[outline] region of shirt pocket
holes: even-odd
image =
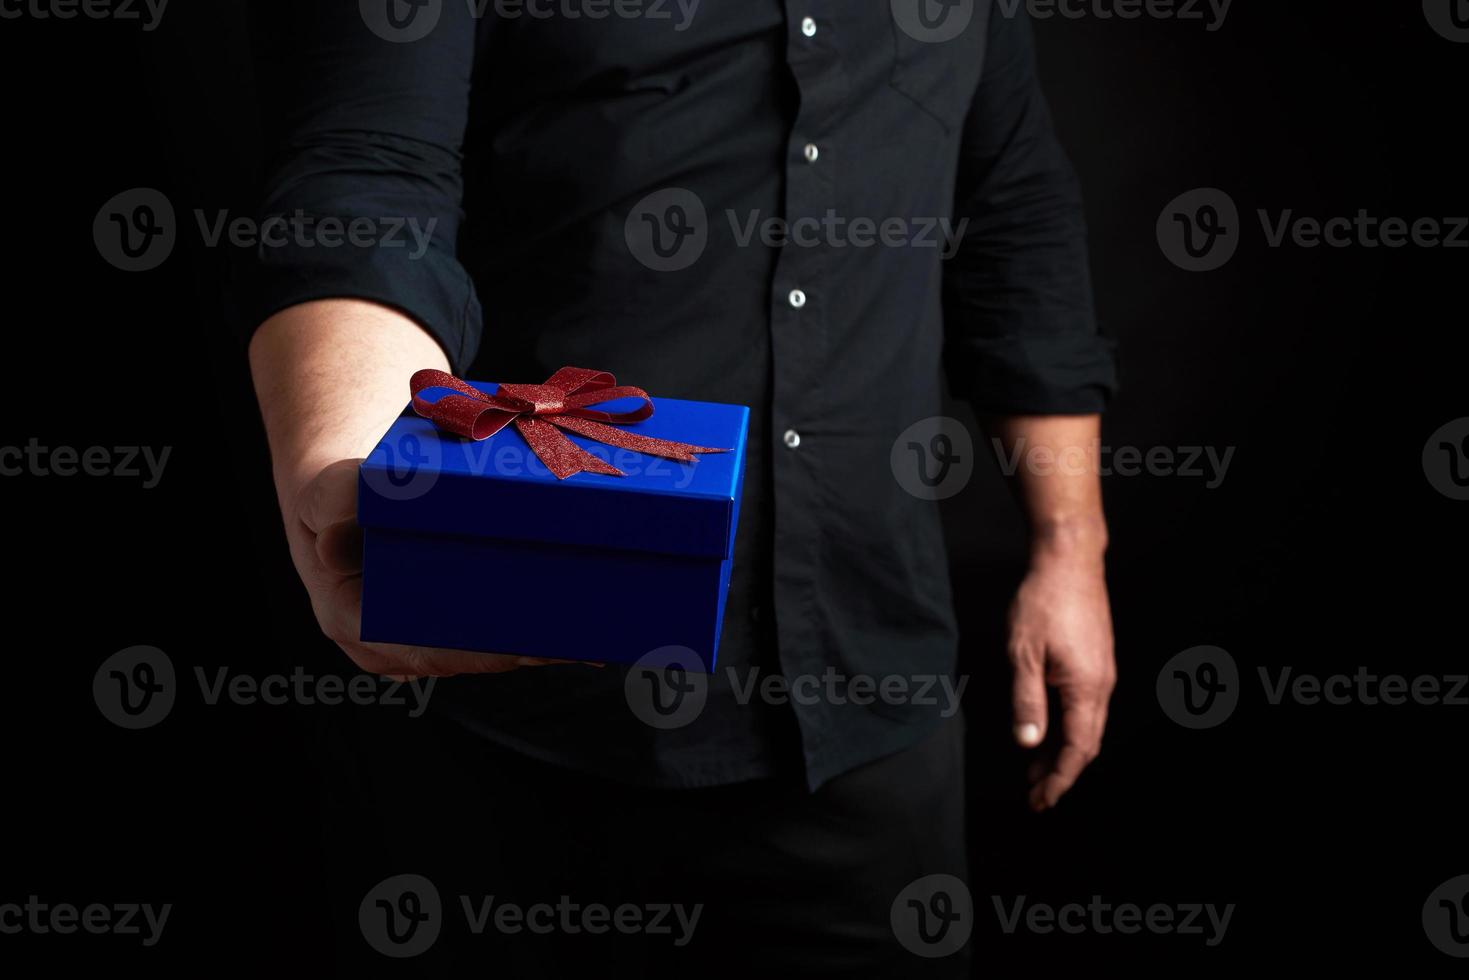
[[[893,48],[893,62],[889,84],[939,123],[950,134],[962,127],[983,67],[988,19],[992,0],[884,0],[889,9]]]

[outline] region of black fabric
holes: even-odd
[[[952,672],[958,640],[937,506],[903,491],[890,470],[890,448],[908,426],[941,413],[942,374],[984,413],[1092,413],[1114,387],[1113,351],[1094,321],[1078,185],[1056,140],[1037,82],[1028,21],[980,1],[963,33],[939,44],[919,41],[898,24],[888,3],[762,0],[700,3],[690,21],[625,18],[471,16],[472,4],[445,2],[426,38],[394,44],[368,30],[356,0],[256,4],[257,51],[274,138],[265,212],[412,217],[435,226],[431,248],[416,260],[408,250],[265,248],[252,274],[254,318],[329,293],[374,299],[405,311],[439,339],[455,368],[475,379],[538,382],[564,364],[605,369],[655,395],[744,404],[753,409],[745,494],[718,670],[703,714],[686,728],[653,733],[626,710],[621,671],[539,672],[445,681],[433,705],[485,737],[562,765],[644,784],[699,787],[803,769],[810,786],[911,743],[940,723],[935,704],[742,703],[734,691],[753,675],[932,678]],[[645,197],[672,189],[694,194],[706,216],[707,246],[687,268],[662,271],[639,262],[626,231]],[[851,236],[856,219],[905,222],[901,243],[863,245]],[[744,234],[767,219],[784,218],[802,237],[781,246]],[[964,229],[947,261],[937,222]]]
[[[800,779],[772,779],[698,790],[649,790],[594,776],[571,774],[473,738],[450,724],[367,710],[334,713],[326,744],[326,853],[339,972],[381,972],[385,960],[364,938],[358,910],[365,896],[388,877],[412,873],[430,881],[443,910],[436,938],[426,950],[391,966],[418,975],[437,976],[470,963],[491,964],[497,977],[621,977],[760,976],[777,962],[783,976],[822,977],[966,977],[968,948],[941,958],[925,959],[902,945],[891,923],[891,909],[907,885],[928,875],[949,874],[967,881],[963,780],[963,721],[960,715],[908,749],[858,767],[809,793]],[[644,908],[649,922],[660,905],[683,905],[690,930],[668,913],[669,932],[584,932],[580,910],[595,904]],[[568,907],[570,917],[532,916],[542,933],[516,926],[472,932],[464,898],[475,916],[503,905]]]

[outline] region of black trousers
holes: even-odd
[[[968,948],[940,957],[915,954],[912,928],[893,919],[900,892],[929,875],[952,875],[967,881],[964,809],[963,720],[957,715],[915,746],[838,777],[812,795],[800,782],[771,780],[694,790],[647,789],[553,767],[471,738],[429,717],[388,720],[357,715],[356,724],[336,723],[325,762],[327,885],[339,972],[360,975],[433,975],[473,968],[508,977],[671,977],[728,976],[967,977]]]

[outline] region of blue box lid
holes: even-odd
[[[617,448],[562,430],[572,442],[627,473],[622,477],[583,472],[560,481],[539,462],[513,424],[480,443],[443,431],[410,409],[397,419],[359,468],[358,521],[364,527],[721,558],[731,557],[744,469],[749,409],[743,406],[654,397],[654,415],[643,421],[619,428],[644,435],[727,449],[731,452],[697,455],[695,464],[682,463]],[[638,407],[638,400],[626,399],[596,405],[613,413]],[[492,394],[497,385],[472,382],[475,387]]]

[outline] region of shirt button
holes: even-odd
[[[802,308],[806,303],[806,296],[801,289],[794,289],[789,292],[788,300],[791,307],[798,309]]]
[[[813,18],[808,16],[804,18],[801,24],[802,33],[807,37],[811,37],[815,35],[817,29],[817,25]]]
[[[783,436],[783,442],[788,448],[795,449],[800,445],[801,437],[797,431],[793,429],[787,429]]]
[[[808,163],[812,163],[816,162],[819,156],[819,150],[816,144],[812,143],[807,143],[804,148],[804,155],[805,159]]]

